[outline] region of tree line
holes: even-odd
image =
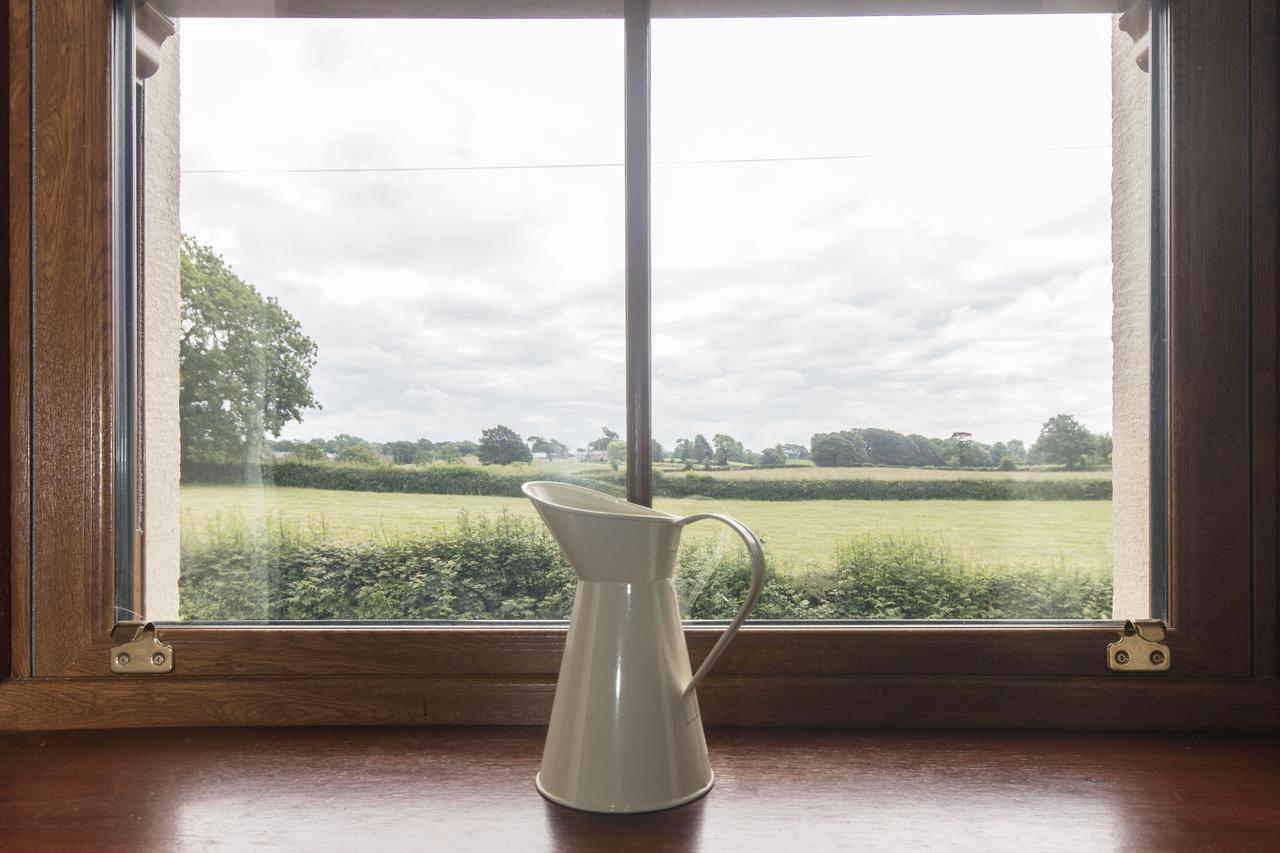
[[[318,357],[318,345],[302,332],[300,323],[273,298],[266,297],[236,275],[213,249],[184,235],[181,245],[180,425],[183,463],[218,463],[265,457],[268,449],[304,459],[408,465],[458,461],[473,455],[486,465],[531,462],[535,455],[551,461],[572,455],[568,446],[556,438],[533,435],[524,438],[504,424],[483,430],[478,440],[436,441],[423,438],[378,443],[348,434],[302,441],[280,440],[281,431],[288,422],[301,422],[304,410],[321,408],[312,391],[309,377]],[[655,439],[652,443],[652,459],[711,469],[735,464],[777,466],[807,459],[822,467],[848,467],[864,465],[1014,469],[1027,464],[1060,465],[1070,469],[1111,463],[1111,435],[1091,432],[1069,413],[1048,418],[1030,449],[1017,439],[985,445],[963,430],[943,439],[879,428],[860,428],[813,434],[808,444],[780,443],[756,452],[731,435],[715,432],[709,440],[703,433],[678,439],[670,452]],[[617,469],[625,462],[626,443],[617,432],[607,427],[580,452]]]
[[[1045,421],[1036,440],[1029,450],[1019,438],[987,444],[974,440],[970,432],[958,431],[945,438],[928,438],[919,434],[904,435],[892,430],[876,428],[862,428],[814,435],[810,443],[812,459],[816,465],[830,467],[865,465],[924,467],[997,468],[1011,471],[1022,465],[1060,465],[1069,469],[1111,464],[1112,440],[1109,434],[1091,432],[1071,414],[1058,414]]]
[[[1070,414],[1060,414],[1047,419],[1031,449],[1018,439],[987,444],[974,440],[970,433],[957,431],[946,438],[933,438],[881,428],[862,428],[815,434],[808,445],[782,442],[759,452],[747,449],[741,441],[725,433],[715,433],[709,441],[703,434],[677,440],[670,453],[655,439],[651,449],[654,462],[683,462],[687,468],[726,468],[732,465],[781,466],[792,460],[808,460],[819,467],[852,467],[863,466],[984,468],[1015,470],[1022,465],[1060,465],[1068,469],[1111,464],[1111,436],[1092,433]],[[372,464],[388,462],[400,465],[462,461],[465,456],[474,456],[483,464],[530,463],[536,456],[552,461],[572,456],[569,446],[557,439],[534,435],[525,438],[504,424],[482,430],[478,441],[433,441],[423,438],[378,443],[348,434],[306,441],[270,440],[270,449],[304,460],[332,460]],[[615,430],[604,427],[601,436],[578,450],[598,461],[608,461],[616,471],[625,461],[626,444]]]

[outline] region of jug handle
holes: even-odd
[[[682,694],[688,697],[705,677],[756,604],[763,590],[765,579],[765,564],[763,551],[756,537],[745,525],[728,516],[711,513],[699,513],[684,517],[675,522],[678,528],[700,520],[713,519],[725,523],[742,539],[748,550],[752,567],[752,577],[750,589],[746,598],[733,620],[721,635],[692,678]]]

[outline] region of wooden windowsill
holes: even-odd
[[[717,785],[704,800],[667,812],[630,816],[588,815],[546,803],[532,788],[545,732],[543,728],[343,728],[114,730],[0,735],[0,850],[73,849],[502,850],[855,850],[964,849],[982,850],[1273,849],[1280,838],[1280,736],[1273,734],[996,733],[714,729],[707,733]]]

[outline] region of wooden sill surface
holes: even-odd
[[[81,731],[0,735],[0,850],[448,850],[525,851],[548,850],[948,850],[1280,850],[1280,736],[1272,734],[1003,733],[713,729],[707,733],[717,785],[704,800],[667,812],[630,816],[586,815],[543,801],[532,788],[545,730],[538,728],[245,728]]]

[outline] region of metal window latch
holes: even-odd
[[[112,639],[119,640],[131,637],[127,642],[112,647],[110,655],[110,671],[117,674],[161,674],[173,672],[173,647],[157,639],[155,625],[151,622],[120,622],[113,627]]]
[[[1107,660],[1109,669],[1118,672],[1146,672],[1167,671],[1170,667],[1170,649],[1163,643],[1166,633],[1162,620],[1156,619],[1126,621],[1120,638],[1107,646]]]

